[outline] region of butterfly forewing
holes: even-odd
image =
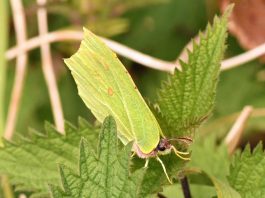
[[[119,137],[124,144],[134,140],[143,153],[150,153],[158,144],[161,130],[156,119],[143,99],[130,76],[125,68],[114,53],[96,36],[87,30],[85,30],[85,36],[77,53],[70,58],[65,60],[66,64],[70,69],[77,84],[79,93],[86,105],[100,122],[103,122],[104,118],[109,115],[112,115],[116,120],[119,133]]]

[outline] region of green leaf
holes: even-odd
[[[91,149],[95,147],[95,143],[98,135],[90,125],[83,120],[80,120],[81,125],[78,129],[66,122],[65,129],[66,135],[60,135],[50,124],[46,124],[46,130],[47,134],[33,134],[31,139],[20,139],[20,141],[16,143],[5,142],[5,147],[0,149],[0,173],[10,175],[11,182],[16,185],[16,189],[19,190],[34,191],[34,192],[42,195],[48,193],[48,183],[54,184],[58,184],[60,180],[57,171],[57,163],[63,163],[70,167],[75,168],[76,166],[75,161],[77,160],[79,144],[82,136],[89,141]]]
[[[238,153],[234,158],[233,162],[230,168],[230,174],[228,178],[231,185],[240,193],[243,198],[250,198],[265,197],[265,155],[261,143],[253,150],[252,154],[249,146],[247,146],[240,156]]]
[[[218,198],[241,198],[240,194],[234,189],[230,186],[228,182],[220,180],[220,179],[202,170],[197,168],[198,169],[184,169],[183,172],[185,174],[191,174],[188,176],[192,177],[191,176],[199,177],[199,178],[204,180],[208,180],[211,181],[207,184],[206,183],[201,185],[203,187],[205,187],[205,185],[213,185],[215,187],[216,193]],[[193,184],[199,184],[197,183],[193,183],[191,179],[190,183]],[[205,194],[205,197],[209,196],[207,195],[209,194]],[[195,194],[193,195],[196,195],[196,191],[194,192]]]
[[[212,186],[204,185],[190,184],[190,189],[192,197],[199,198],[212,197],[216,196],[216,191],[214,187]],[[182,189],[180,184],[175,184],[177,185],[172,185],[166,186],[163,188],[163,192],[160,193],[165,196],[167,198],[185,198],[183,195]]]
[[[164,185],[169,185],[169,183],[167,179],[160,163],[155,159],[151,158],[149,164],[148,168],[144,177],[144,180],[141,187],[140,197],[145,197],[152,193],[156,193],[160,191],[161,191],[161,187]],[[186,162],[177,157],[174,153],[173,153],[160,157],[164,164],[170,177],[174,177],[174,178],[178,179],[177,176],[184,166]],[[133,167],[132,165],[133,170],[136,170],[144,166],[145,160],[136,157],[133,161]]]
[[[51,192],[54,198],[62,197],[77,198],[94,197],[107,198],[124,197],[128,198],[139,197],[139,193],[145,170],[144,169],[140,169],[131,174],[129,172],[129,166],[131,150],[131,144],[127,145],[124,149],[119,152],[118,151],[116,128],[115,120],[109,116],[104,121],[100,136],[97,156],[88,149],[86,141],[82,140],[80,146],[80,150],[79,171],[76,172],[64,165],[60,165],[60,173],[62,182],[63,190],[58,187],[51,185]]]
[[[213,26],[208,25],[205,36],[200,33],[200,41],[198,45],[194,40],[193,45],[193,52],[188,51],[189,59],[187,63],[181,61],[182,71],[175,71],[175,75],[169,75],[168,80],[162,84],[162,87],[158,94],[159,96],[158,103],[160,107],[160,110],[164,118],[163,122],[167,123],[168,127],[165,131],[175,138],[176,134],[180,136],[185,134],[186,135],[190,134],[194,131],[192,129],[197,128],[210,114],[213,107],[221,60],[223,56],[225,45],[227,25],[227,19],[232,7],[230,7],[221,19],[215,17]]]
[[[228,152],[225,143],[217,144],[217,139],[215,135],[211,135],[206,137],[198,139],[196,141],[192,146],[192,155],[191,160],[184,169],[184,173],[204,173],[202,174],[194,174],[189,175],[190,181],[193,184],[201,184],[201,186],[210,185],[214,184],[218,198],[241,197],[236,190],[231,187],[228,182],[226,178],[229,173],[229,168],[230,162]],[[205,193],[205,198],[207,195]]]
[[[214,177],[210,177],[216,189],[217,193],[217,197],[220,198],[241,198],[240,194],[231,187],[226,183]]]
[[[210,135],[210,136],[198,139],[195,142],[191,147],[192,153],[191,160],[187,165],[187,167],[194,168],[198,168],[215,177],[222,180],[222,181],[226,181],[226,176],[228,176],[230,163],[229,157],[226,145],[223,142],[219,145],[217,145],[217,140],[215,136],[214,135]]]

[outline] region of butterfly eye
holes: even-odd
[[[161,151],[165,151],[166,149],[166,147],[159,144],[158,143],[157,150]]]
[[[171,146],[167,139],[160,139],[160,141],[156,148],[158,151],[165,151],[166,149],[170,149]]]

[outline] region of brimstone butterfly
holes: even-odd
[[[84,39],[81,44],[80,48],[77,53],[70,58],[65,60],[65,62],[70,69],[78,87],[79,94],[87,106],[92,112],[97,119],[102,123],[106,116],[112,115],[115,119],[117,124],[119,139],[125,144],[132,141],[134,142],[134,151],[139,157],[144,158],[157,157],[158,160],[162,165],[168,179],[169,179],[162,161],[158,157],[159,154],[164,154],[168,153],[173,149],[177,155],[184,159],[187,159],[180,155],[188,153],[177,151],[164,136],[160,127],[155,117],[142,97],[128,72],[112,51],[96,36],[88,30],[84,30]]]

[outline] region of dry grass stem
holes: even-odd
[[[60,99],[58,88],[56,83],[56,79],[53,68],[51,51],[50,48],[49,42],[41,42],[40,45],[41,50],[42,68],[44,75],[45,80],[47,85],[51,103],[53,115],[55,122],[56,127],[59,132],[64,133],[64,120],[62,106]],[[46,0],[37,0],[39,7],[37,11],[38,25],[40,37],[41,36],[48,34],[47,12],[44,5],[46,4]]]
[[[223,71],[226,70],[239,66],[243,64],[251,61],[265,54],[265,43],[262,44],[251,50],[247,51],[246,52],[228,59],[227,59],[222,62],[222,66],[221,68]]]
[[[242,111],[230,130],[225,139],[225,143],[227,144],[229,154],[232,154],[235,150],[239,142],[241,137],[242,137],[245,126],[253,110],[254,109],[250,106],[246,106]]]
[[[13,86],[11,98],[8,110],[8,112],[5,130],[4,137],[9,140],[12,138],[14,131],[16,123],[19,106],[24,84],[24,81],[26,73],[27,55],[25,50],[22,54],[21,52],[17,57],[16,68],[15,78]],[[26,32],[26,23],[23,5],[21,1],[22,0],[10,0],[13,17],[14,25],[16,33],[17,41],[18,46],[23,45],[26,41],[27,37]]]
[[[142,53],[114,41],[104,38],[102,38],[105,43],[114,51],[118,54],[136,62],[142,65],[155,69],[171,73],[173,73],[175,68],[181,69],[180,65],[177,63],[161,60]],[[14,58],[18,55],[32,49],[39,47],[43,43],[49,43],[68,40],[71,41],[80,41],[83,37],[83,32],[79,31],[61,30],[63,31],[56,31],[37,37],[33,38],[29,40],[23,45],[17,46],[10,49],[6,52],[6,58],[10,60]],[[227,59],[222,62],[221,69],[222,71],[230,69],[238,66],[253,60],[265,54],[265,43],[255,48],[246,52],[231,58]],[[186,47],[189,47],[190,50],[192,50],[192,43],[188,43],[185,48],[180,55],[180,59],[187,60],[186,51]]]
[[[176,64],[175,63],[162,60],[152,57],[130,48],[114,41],[105,38],[101,38],[108,46],[109,47],[118,54],[136,62],[147,67],[171,73],[173,72],[176,66]],[[38,47],[43,43],[50,43],[54,42],[70,40],[71,41],[81,41],[83,37],[83,32],[79,31],[76,31],[65,30],[61,31],[57,31],[44,35],[40,37],[36,37],[31,39],[23,46],[18,47],[14,47],[8,50],[6,54],[6,58],[10,60],[14,58],[19,54],[26,50],[30,50]]]

